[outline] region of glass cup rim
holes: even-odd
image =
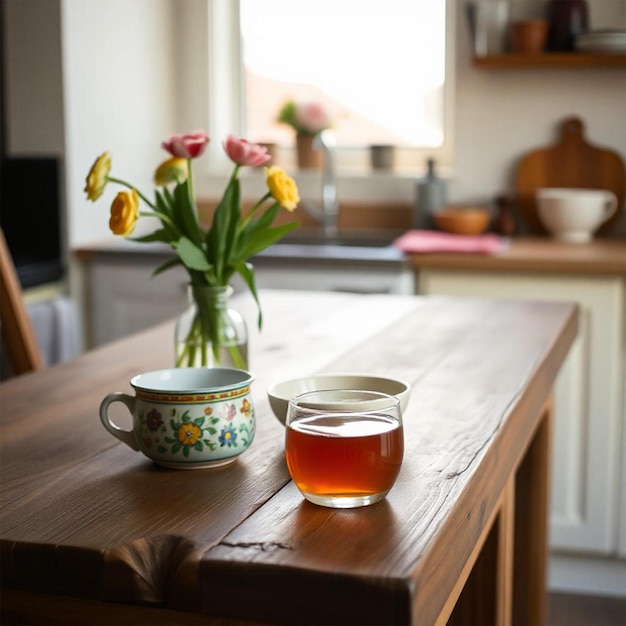
[[[362,414],[373,413],[378,413],[382,410],[390,408],[400,416],[400,402],[397,396],[377,391],[354,389],[327,389],[323,390],[310,390],[297,395],[290,399],[287,414],[287,422],[293,410],[312,415],[318,415],[326,413],[344,414],[357,412]],[[315,401],[315,397],[328,396]]]

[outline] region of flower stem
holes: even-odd
[[[177,367],[184,367],[201,366],[205,367],[225,365],[247,370],[247,360],[230,327],[227,302],[224,298],[228,297],[224,287],[207,287],[195,284],[192,278],[191,292],[195,309],[192,313],[193,317],[188,321],[189,325],[185,331],[185,336],[177,335],[176,361]]]
[[[240,369],[247,369],[247,365],[244,359],[238,345],[226,347],[230,356],[234,367]]]
[[[139,214],[140,217],[156,217],[162,221],[168,224],[174,231],[178,238],[181,234],[176,225],[169,216],[163,213],[156,210],[151,211],[153,212],[148,212],[140,211]]]
[[[265,201],[271,197],[271,193],[267,192],[252,208],[248,213],[241,221],[238,228],[238,232],[242,231],[252,218],[254,214],[258,209]]]
[[[126,187],[132,190],[133,189],[136,191],[140,198],[154,210],[155,210],[155,206],[144,194],[135,187],[124,180],[113,177],[107,176],[107,181],[115,183]]]
[[[192,160],[190,157],[187,161],[188,168],[187,180],[187,184],[189,201],[191,206],[195,206],[194,197],[193,185],[192,164]]]

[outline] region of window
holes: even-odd
[[[427,158],[434,157],[441,166],[451,166],[452,58],[455,0],[206,0],[208,8],[209,40],[209,127],[211,135],[222,136],[230,132],[257,142],[278,143],[280,147],[280,164],[287,168],[294,166],[294,130],[275,121],[281,106],[288,99],[324,101],[333,116],[333,127],[338,147],[336,159],[342,178],[370,171],[368,145],[386,143],[396,145],[395,174],[413,176],[424,171]],[[216,143],[210,150],[212,171],[227,170],[228,164]]]
[[[265,0],[240,0],[240,20],[246,108],[244,115],[245,134],[252,141],[275,142],[287,147],[293,144],[293,130],[276,122],[279,109],[287,99],[323,102],[331,116],[338,146],[346,152],[364,152],[363,148],[371,144],[392,144],[412,155],[412,165],[416,164],[416,152],[426,151],[435,155],[444,149],[446,138],[444,89],[446,73],[445,34],[446,28],[446,0]]]

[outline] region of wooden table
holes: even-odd
[[[169,323],[93,351],[64,364],[10,380],[0,387],[2,623],[147,624],[301,623],[340,624],[544,623],[545,619],[546,538],[552,385],[577,331],[577,310],[573,304],[286,292],[261,293],[266,323],[261,335],[254,330],[255,307],[247,294],[235,302],[251,326],[251,368],[257,376],[253,388],[258,430],[251,448],[233,464],[220,469],[187,472],[161,469],[110,436],[98,421],[98,406],[106,392],[130,389],[127,381],[138,372],[170,366],[173,360],[173,324]],[[283,456],[283,428],[272,414],[264,391],[271,382],[318,371],[367,371],[404,378],[414,385],[405,417],[405,459],[396,485],[382,503],[356,510],[330,510],[305,502],[289,478]]]

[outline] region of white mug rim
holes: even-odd
[[[154,393],[183,395],[187,394],[212,393],[237,389],[250,384],[254,381],[254,376],[250,371],[234,368],[215,368],[193,367],[191,368],[168,368],[140,373],[131,378],[130,385],[136,390]],[[215,383],[200,383],[208,377],[216,379]]]
[[[537,197],[542,198],[552,198],[556,199],[565,197],[594,198],[600,196],[609,197],[616,196],[611,190],[598,188],[576,188],[552,187],[550,188],[541,188],[537,190]]]

